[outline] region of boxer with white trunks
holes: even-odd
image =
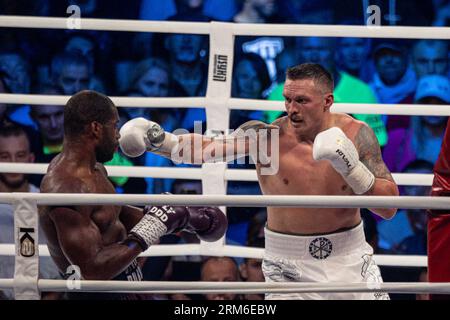
[[[219,160],[220,155],[234,153],[236,158],[247,154],[255,158],[259,184],[264,195],[369,195],[398,196],[398,188],[382,159],[379,144],[373,132],[367,125],[344,114],[329,112],[334,100],[332,75],[318,64],[303,64],[287,70],[283,94],[288,115],[275,121],[269,125],[259,121],[251,121],[242,125],[236,133],[224,138],[214,138],[193,134],[176,136],[163,130],[159,125],[141,118],[131,120],[122,127],[120,143],[122,150],[130,156],[138,156],[146,151],[154,152],[170,158],[179,158],[188,163],[194,161],[195,146],[201,146],[203,152],[201,161]],[[289,282],[293,281],[322,282],[334,281],[345,282],[366,282],[373,286],[382,281],[378,268],[372,259],[373,250],[365,241],[359,208],[310,208],[268,207],[268,218],[266,230],[266,247],[263,271],[268,282]],[[348,294],[336,293],[318,294],[266,295],[267,299],[378,299],[389,298],[386,294],[362,293]],[[378,209],[370,209],[376,214],[386,219],[392,218],[397,209]],[[279,134],[279,141],[261,138],[264,130]],[[278,158],[277,169],[268,174],[262,170],[273,164],[266,161]],[[253,147],[256,143],[259,151],[263,142],[268,142],[268,154],[255,153]],[[243,140],[244,148],[237,147]],[[258,131],[257,135],[247,133]]]

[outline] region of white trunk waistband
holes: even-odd
[[[302,236],[292,235],[275,232],[265,228],[265,254],[273,256],[277,256],[285,258],[302,259],[318,259],[320,260],[337,256],[347,255],[353,251],[360,249],[366,243],[362,221],[356,226],[346,231],[320,235],[310,235]]]

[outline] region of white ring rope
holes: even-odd
[[[450,294],[450,283],[425,283],[421,282],[403,283],[344,283],[340,282],[322,283],[315,283],[283,282],[276,283],[256,282],[205,282],[167,281],[109,281],[77,280],[82,288],[78,290],[69,290],[68,285],[73,281],[60,280],[40,279],[38,282],[38,287],[40,291],[49,292],[96,292],[157,293],[161,294],[166,293],[188,293],[193,294],[216,293],[238,293],[242,294],[257,293],[296,293],[319,292],[339,292],[343,293],[356,292],[380,292],[403,293],[423,293],[446,294]],[[14,287],[12,279],[0,279],[0,289],[10,289]]]
[[[82,18],[75,19],[71,18],[40,17],[22,16],[6,16],[0,16],[0,27],[23,28],[36,28],[67,29],[71,22],[78,21],[82,30],[120,31],[135,32],[185,33],[200,34],[209,34],[212,23],[228,25],[232,25],[233,35],[260,36],[307,36],[340,37],[396,38],[415,39],[425,38],[429,39],[450,39],[450,34],[447,27],[422,27],[388,26],[356,26],[334,25],[310,25],[288,24],[272,24],[268,25],[260,24],[238,24],[218,22],[207,23],[197,22],[151,21],[104,19]]]
[[[389,115],[450,116],[450,105],[444,105],[394,104],[378,104],[348,103],[335,103],[332,107],[332,111],[353,114],[384,114]],[[204,108],[207,104],[209,99],[202,97],[173,98],[165,97],[159,98],[149,97],[110,97],[117,107],[168,108]],[[13,104],[44,105],[65,105],[70,96],[54,95],[20,94],[8,94],[2,93],[0,96],[0,103]],[[251,99],[229,98],[224,103],[224,108],[228,107],[233,110],[250,110],[273,111],[285,111],[284,101],[274,101]]]
[[[214,256],[223,257],[221,256],[248,258],[263,259],[265,249],[232,245],[225,245],[218,248],[214,247],[212,250],[199,244],[175,244],[173,245],[153,245],[139,256],[144,257],[175,256]],[[413,267],[427,267],[427,256],[411,255],[373,255],[374,259],[377,265],[384,266]],[[0,244],[0,256],[15,256],[15,249],[14,244]],[[46,245],[39,245],[39,256],[50,256],[48,248]]]
[[[450,116],[450,105],[430,105],[408,104],[383,104],[351,103],[334,103],[330,109],[334,112],[339,112],[353,114],[374,114],[397,115],[414,115],[423,116],[427,115],[440,116]],[[254,110],[271,111],[275,110],[280,111],[285,111],[284,101],[274,101],[250,99],[244,99],[230,98],[228,102],[230,109],[245,110]]]
[[[203,176],[202,170],[198,168],[168,167],[126,166],[105,166],[109,176],[116,177],[138,177],[142,178],[149,177],[156,178],[201,180]],[[0,163],[0,172],[5,173],[45,174],[47,172],[48,164],[24,163],[6,163]],[[431,186],[433,179],[433,174],[419,174],[393,173],[393,178],[398,185],[410,185]],[[228,181],[258,181],[256,171],[251,169],[226,169],[224,178]]]
[[[345,196],[277,195],[171,195],[124,194],[82,194],[60,193],[56,194],[28,193],[0,193],[0,203],[7,203],[11,204],[17,201],[27,200],[36,201],[37,205],[47,205],[51,206],[62,205],[135,205],[142,206],[151,203],[152,205],[211,206],[256,207],[292,207],[315,208],[394,208],[446,210],[450,209],[450,197],[410,196]]]
[[[207,99],[204,97],[188,97],[184,98],[174,97],[164,97],[160,98],[150,97],[114,97],[110,97],[116,106],[121,107],[133,107],[152,108],[156,107],[167,108],[202,108],[206,105]],[[71,96],[57,95],[22,94],[10,94],[0,93],[0,103],[13,104],[44,105],[65,105]]]

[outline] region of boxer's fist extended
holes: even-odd
[[[331,128],[321,132],[315,138],[313,146],[313,158],[316,160],[328,160],[336,171],[342,175],[344,179],[350,186],[356,194],[361,194],[366,192],[371,188],[375,181],[375,177],[359,159],[358,151],[351,140],[350,140],[340,128],[336,127]]]
[[[211,242],[219,240],[225,233],[228,225],[227,219],[225,215],[219,208],[215,207],[188,207],[187,209],[189,212],[189,220],[187,226],[185,227],[186,231],[195,232],[200,240]]]
[[[124,154],[130,157],[137,157],[141,155],[146,151],[152,151],[171,152],[174,147],[178,145],[178,137],[170,133],[166,133],[160,125],[141,117],[130,120],[125,123],[120,130],[120,138],[119,140],[120,146]]]
[[[189,212],[187,208],[183,206],[156,206],[148,205],[143,209],[144,216],[133,228],[130,232],[131,235],[138,239],[144,250],[157,241],[161,236],[175,232],[176,232],[184,228],[187,224],[189,220]]]

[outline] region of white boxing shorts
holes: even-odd
[[[383,283],[380,272],[372,257],[373,249],[365,240],[362,222],[349,230],[329,234],[300,236],[279,233],[271,231],[265,228],[265,254],[262,267],[266,282],[326,282],[367,283],[369,288],[376,287],[376,283]],[[357,299],[364,300],[386,300],[390,298],[386,293],[372,292],[359,292],[357,293],[300,293],[278,294],[266,294],[266,300],[308,299],[321,300],[326,299],[333,300],[342,299],[353,300]]]

